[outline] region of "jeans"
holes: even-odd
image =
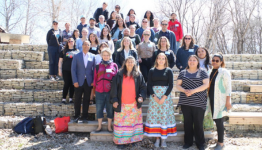
[[[107,118],[112,119],[113,117],[113,106],[110,102],[110,92],[105,92],[101,93],[96,91],[95,94],[96,92],[96,104],[97,118],[100,119],[104,117],[103,112],[104,106],[106,105]]]
[[[58,69],[59,53],[59,47],[52,46],[48,46],[49,63],[49,74],[52,75],[57,75],[58,73]]]

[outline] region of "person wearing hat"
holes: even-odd
[[[57,80],[61,79],[56,75],[58,74],[58,70],[59,52],[61,51],[62,45],[62,32],[59,28],[58,30],[58,23],[55,19],[53,22],[53,28],[48,31],[46,38],[47,43],[48,47],[49,63],[49,68],[50,80]]]
[[[94,14],[93,17],[94,18],[97,20],[99,20],[99,16],[101,15],[105,16],[105,21],[109,20],[108,19],[108,13],[109,13],[107,9],[106,9],[108,5],[106,2],[103,2],[103,6],[101,8],[97,8],[97,9]]]
[[[92,33],[97,35],[97,37],[100,37],[101,30],[95,26],[96,22],[96,19],[94,18],[90,18],[89,20],[89,24],[90,26],[88,28],[88,38],[90,33],[91,34]]]
[[[82,38],[82,29],[86,27],[87,27],[86,21],[86,17],[83,15],[81,15],[80,18],[81,23],[77,26],[78,31],[79,29],[79,34],[80,32],[79,38]]]

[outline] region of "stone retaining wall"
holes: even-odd
[[[28,51],[34,51],[43,52],[47,52],[47,45],[25,45],[9,44],[0,44],[0,50],[13,50]]]
[[[25,69],[49,69],[49,61],[43,61],[41,62],[25,62]]]
[[[4,59],[14,59],[18,60],[31,61],[43,61],[44,57],[44,52],[28,51],[19,51],[15,50],[14,52],[14,50],[10,51],[6,50],[2,50],[1,52],[0,50],[0,55],[2,55],[1,58]],[[11,57],[10,55],[11,53]]]
[[[261,105],[243,104],[233,104],[232,107],[231,111],[234,112],[262,112],[262,107]]]
[[[260,132],[258,133],[262,132],[262,125],[256,125],[252,124],[248,125],[244,125],[230,124],[224,124],[224,127],[226,131],[228,131],[238,133],[253,132]]]
[[[7,70],[13,70],[13,69],[15,70],[23,68],[23,61],[21,60],[4,59],[0,59],[0,70],[4,69]]]

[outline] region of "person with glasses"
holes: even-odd
[[[63,45],[67,45],[66,44],[69,38],[71,38],[73,34],[71,30],[70,32],[70,23],[66,23],[65,26],[65,28],[67,29],[63,30]]]
[[[149,10],[145,12],[144,19],[145,17],[148,21],[148,27],[153,27],[154,26],[153,21],[154,17],[153,13]]]
[[[204,150],[204,146],[205,142],[203,126],[203,121],[206,109],[207,101],[207,93],[206,89],[208,88],[209,84],[209,77],[206,71],[201,69],[199,66],[199,61],[197,55],[191,55],[188,59],[188,65],[185,69],[180,72],[177,80],[176,87],[180,92],[179,101],[177,107],[181,107],[182,112],[184,117],[184,142],[183,149],[187,149],[193,145],[193,139],[195,136],[195,143],[199,150]]]
[[[109,20],[108,19],[108,13],[109,13],[107,9],[106,9],[108,5],[106,2],[103,2],[103,4],[101,8],[97,8],[97,9],[94,14],[93,17],[94,18],[96,19],[94,20],[99,20],[99,16],[102,15],[105,17],[105,21]]]
[[[175,34],[171,31],[167,29],[168,25],[168,21],[167,19],[163,19],[161,22],[161,25],[162,29],[160,31],[155,34],[154,42],[157,44],[159,42],[159,38],[163,36],[164,36],[169,40],[170,44],[170,49],[174,52],[175,56],[177,52],[176,49],[176,38]]]
[[[171,18],[169,22],[168,23],[168,30],[170,30],[174,32],[176,36],[176,52],[179,48],[181,43],[182,43],[183,33],[183,29],[181,23],[177,20],[177,16],[176,13],[171,13]]]
[[[80,118],[84,123],[87,123],[88,112],[90,101],[91,100],[92,100],[94,96],[92,92],[93,81],[94,75],[94,70],[96,65],[95,62],[95,55],[89,52],[89,51],[91,44],[88,40],[84,40],[83,43],[82,47],[82,52],[80,52],[73,57],[73,59],[71,69],[72,78],[75,89],[75,100],[74,104],[75,114],[73,122],[77,124]],[[81,102],[83,102],[82,116],[80,117],[81,111]],[[82,98],[82,94],[83,96],[84,94],[83,99]]]
[[[116,11],[112,11],[110,15],[110,17],[107,21],[107,25],[108,24],[110,28],[108,29],[113,30],[111,29],[115,27],[117,18],[116,19],[117,14]]]
[[[130,32],[130,36],[129,36],[134,43],[135,41],[136,47],[137,50],[138,46],[141,42],[140,36],[139,35],[135,33],[136,29],[136,26],[135,25],[131,25],[129,26]]]
[[[125,23],[129,22],[130,20],[130,15],[132,14],[136,15],[135,11],[133,10],[135,9],[130,9],[128,13],[126,18],[125,19]],[[136,17],[135,22],[139,24],[139,19],[137,18]]]
[[[109,31],[109,28],[103,28],[101,32],[101,34],[99,39],[99,43],[106,42],[108,45],[113,55],[114,51],[114,43],[112,39],[111,40],[111,35]]]
[[[94,26],[100,29],[102,31],[103,28],[108,27],[106,28],[110,29],[109,25],[105,22],[105,17],[102,15],[99,16],[99,22]]]
[[[136,30],[136,34],[138,34],[139,35],[142,42],[144,41],[143,34],[144,30],[146,30],[147,29],[151,31],[151,34],[150,41],[153,41],[155,37],[155,34],[153,30],[148,27],[148,21],[145,17],[142,21],[142,23],[141,27]]]
[[[59,54],[61,50],[62,46],[62,32],[58,27],[58,23],[57,21],[53,21],[53,28],[49,30],[46,37],[46,40],[48,47],[47,51],[48,49],[49,63],[49,74],[50,80],[55,81],[61,79],[57,76],[58,72],[58,68]]]
[[[102,49],[107,48],[109,48],[108,44],[105,42],[101,42],[99,46],[98,53],[97,55],[96,53],[95,61],[96,65],[100,64],[101,60],[102,62],[102,57],[101,53]]]
[[[187,62],[188,64],[187,58],[188,60],[189,56],[194,55],[197,49],[198,49],[198,45],[193,44],[195,43],[195,42],[193,38],[190,34],[186,34],[183,38],[182,42],[182,46],[178,49],[176,57],[177,58],[176,60],[176,64],[177,68],[181,71],[185,69],[188,65]]]
[[[222,54],[218,53],[213,55],[212,60],[212,68],[209,80],[208,99],[207,111],[205,112],[207,113],[211,111],[213,120],[215,121],[217,129],[218,137],[218,141],[215,147],[213,148],[216,150],[221,150],[225,147],[224,144],[224,117],[226,113],[226,111],[228,111],[232,108],[231,101],[231,94],[232,90],[231,83],[231,77],[230,73],[225,67],[225,60]]]
[[[126,24],[129,29],[130,25],[131,25],[135,26],[136,30],[141,27],[139,25],[139,24],[135,22],[136,15],[135,14],[131,14],[130,17],[130,21],[126,23]]]
[[[120,9],[121,9],[119,5],[116,5],[115,8],[115,12],[118,14],[120,14],[122,19],[124,19],[124,17],[122,13],[120,13]]]
[[[139,44],[138,47],[137,51],[138,55],[138,60],[140,68],[140,72],[141,71],[143,76],[145,80],[146,83],[148,78],[148,73],[151,68],[152,64],[152,58],[154,51],[155,53],[156,48],[154,43],[149,40],[151,34],[150,30],[146,30],[143,32],[144,40],[144,41]]]
[[[150,28],[153,29],[154,32],[156,33],[160,31],[161,29],[161,27],[159,25],[159,20],[160,19],[157,18],[153,19],[154,26]]]
[[[69,38],[67,42],[66,43],[65,48],[60,52],[59,61],[59,67],[58,65],[59,71],[59,76],[63,77],[64,82],[63,91],[63,96],[62,103],[65,104],[66,104],[66,97],[69,90],[69,103],[73,103],[74,88],[72,78],[71,71],[71,67],[72,61],[74,56],[80,52],[80,51],[76,49],[76,46],[74,41],[73,38]]]
[[[159,53],[163,53],[167,56],[168,62],[169,67],[172,69],[174,67],[175,63],[175,59],[176,59],[175,55],[171,49],[170,51],[170,44],[168,39],[164,36],[163,36],[159,39],[157,49],[158,47],[157,52],[156,50],[153,54],[152,61],[152,65],[150,66],[154,66],[154,61],[155,63],[156,57],[157,57]]]
[[[82,31],[82,38],[78,38],[76,41],[76,48],[80,51],[82,52],[82,45],[84,41],[88,40],[88,32],[87,28],[83,28]]]
[[[77,28],[80,34],[79,38],[82,38],[82,30],[83,28],[87,28],[86,19],[86,18],[83,14],[81,17],[80,15],[80,19],[81,23],[77,26]]]

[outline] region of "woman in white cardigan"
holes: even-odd
[[[214,149],[216,150],[220,150],[224,148],[223,139],[224,141],[224,132],[223,117],[227,114],[223,112],[230,110],[232,106],[231,105],[231,77],[230,72],[226,69],[225,68],[225,61],[221,53],[220,53],[218,54],[213,55],[212,60],[212,70],[210,74],[210,79],[208,93],[209,100],[208,101],[208,105],[206,113],[211,110],[213,118],[216,124],[217,128],[218,138],[218,142]]]

